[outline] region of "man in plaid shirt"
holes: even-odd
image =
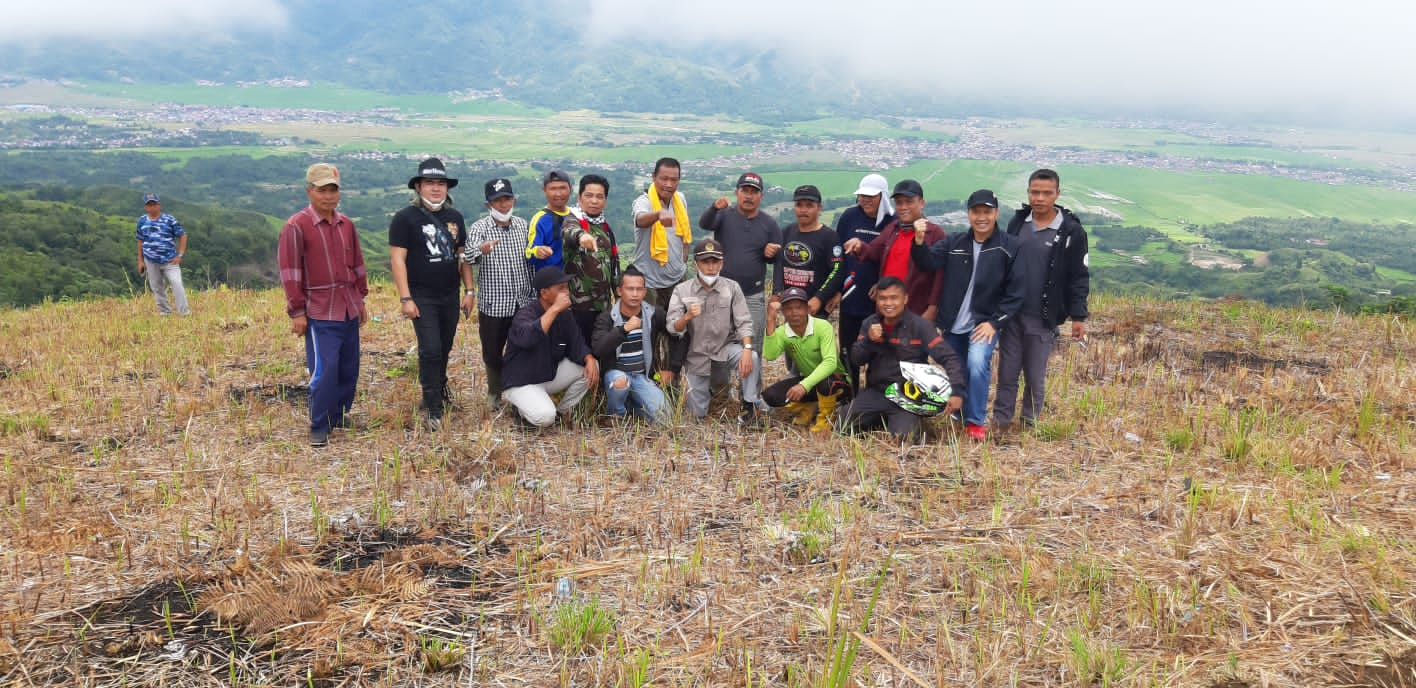
[[[478,327],[486,373],[488,405],[495,406],[500,404],[502,361],[513,318],[517,310],[535,298],[531,285],[533,270],[525,255],[528,238],[528,225],[525,220],[512,214],[516,199],[510,181],[502,177],[485,183],[485,205],[489,214],[471,224],[464,254],[465,263],[475,266],[478,297]]]

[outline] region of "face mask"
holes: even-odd
[[[513,216],[511,212],[503,213],[500,212],[494,208],[490,207],[488,209],[491,216],[498,224],[507,224]]]
[[[425,197],[420,197],[423,204],[429,209],[435,212],[439,211],[446,201],[434,203]]]
[[[712,287],[718,279],[720,275],[706,275],[700,273],[698,276],[705,286]]]

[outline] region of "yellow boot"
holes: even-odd
[[[806,426],[811,424],[813,418],[816,414],[816,404],[809,402],[801,402],[788,402],[785,407],[792,418],[792,424],[798,426]]]
[[[818,405],[819,411],[815,423],[811,428],[811,432],[829,432],[833,429],[832,421],[840,392],[836,394],[827,396],[825,395],[818,395]]]

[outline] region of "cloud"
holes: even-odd
[[[1304,113],[1344,119],[1416,119],[1416,91],[1403,82],[1416,71],[1416,51],[1409,48],[1409,27],[1416,25],[1416,5],[1362,0],[1337,3],[1321,0],[1193,0],[1184,3],[1129,0],[1003,0],[969,3],[928,0],[864,3],[854,0],[725,0],[701,3],[673,3],[660,0],[589,0],[591,34],[607,41],[648,40],[667,45],[756,47],[819,73],[825,69],[866,85],[877,84],[881,100],[923,93],[1050,115],[1049,109],[1217,112],[1279,117]]]
[[[135,0],[124,2],[109,0],[11,0],[0,5],[0,43],[33,43],[50,39],[76,39],[167,42],[227,34],[240,30],[283,28],[288,20],[288,13],[280,0],[241,0],[233,2],[214,0]]]

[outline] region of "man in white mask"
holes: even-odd
[[[485,206],[489,213],[475,222],[469,229],[469,236],[463,260],[476,269],[478,327],[486,373],[487,403],[492,406],[500,405],[502,362],[513,318],[517,310],[536,298],[531,286],[533,274],[530,264],[524,257],[528,234],[528,224],[524,219],[514,216],[515,197],[510,180],[498,177],[485,183]]]
[[[683,370],[686,406],[695,419],[707,416],[710,399],[710,382],[715,373],[726,375],[735,374],[741,381],[741,423],[752,423],[759,419],[757,408],[760,371],[753,354],[752,321],[746,298],[739,284],[732,279],[719,276],[723,266],[723,245],[715,239],[704,239],[694,244],[693,253],[696,276],[677,285],[673,290],[667,314],[667,331],[675,337],[689,336],[689,344]]]

